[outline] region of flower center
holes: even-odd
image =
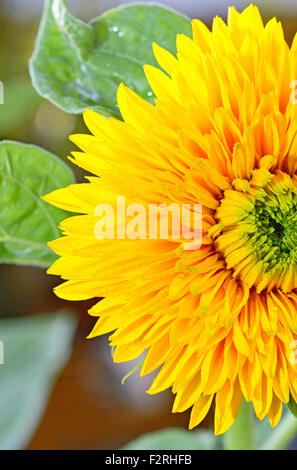
[[[281,201],[275,198],[274,204],[267,206],[267,201],[264,202],[264,205],[257,201],[255,207],[254,216],[258,231],[255,234],[254,239],[258,254],[260,259],[266,258],[270,268],[275,266],[279,263],[288,263],[296,261],[297,235],[297,214],[296,207],[297,205],[296,196],[290,200],[290,207],[286,208],[281,208]]]
[[[254,171],[251,180],[234,180],[233,185],[234,189],[225,191],[224,196],[214,215],[218,223],[211,229],[210,234],[213,238],[216,249],[223,255],[228,269],[233,270],[233,275],[251,287],[255,285],[258,293],[265,289],[281,288],[286,293],[297,287],[297,182],[285,173],[278,171],[274,174],[263,168]]]

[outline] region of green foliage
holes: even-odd
[[[74,179],[71,170],[59,159],[52,154],[35,146],[9,141],[1,141],[0,147],[0,263],[10,263],[34,265],[47,267],[52,263],[55,257],[45,243],[60,236],[57,226],[61,220],[68,216],[66,212],[55,208],[44,202],[40,197],[55,189],[73,183]]]
[[[253,449],[255,445],[254,426],[254,421],[255,423],[253,408],[250,403],[246,402],[243,398],[237,417],[231,426],[223,435],[224,448],[228,450],[249,450]]]
[[[39,103],[40,103],[41,99],[35,91],[26,75],[21,77],[15,78],[9,80],[5,80],[4,91],[4,103],[0,105],[0,137],[4,137],[10,134],[15,133],[16,129],[24,125],[29,116],[33,113]]]
[[[258,439],[256,448],[262,450],[283,450],[288,449],[293,440],[296,435],[297,431],[297,421],[296,417],[292,415],[289,411],[287,407],[284,407],[281,420],[273,430],[269,424],[267,417],[261,422],[258,421],[255,426],[256,430],[256,434]]]
[[[40,95],[48,99],[63,109],[71,113],[81,113],[86,107],[98,111],[107,116],[120,116],[116,103],[117,87],[122,81],[147,100],[153,99],[151,90],[146,80],[142,66],[146,64],[157,65],[153,55],[152,43],[156,42],[171,52],[176,52],[176,33],[191,35],[191,25],[189,19],[169,9],[153,4],[134,4],[111,10],[87,24],[80,21],[71,15],[63,0],[47,0],[34,52],[30,62],[30,70],[33,84]]]
[[[66,312],[58,312],[58,313],[11,319],[1,319],[0,324],[0,339],[3,345],[4,353],[4,364],[0,364],[0,449],[10,450],[23,449],[29,442],[42,416],[51,391],[58,373],[68,360],[71,352],[71,344],[76,325],[76,320],[74,316]]]
[[[166,429],[145,434],[125,445],[122,449],[125,450],[197,450],[213,450],[221,448],[221,439],[214,436],[212,432],[206,430],[190,431],[180,428],[168,428]]]
[[[290,397],[287,407],[288,406],[289,409],[294,416],[297,417],[297,404],[291,394]]]

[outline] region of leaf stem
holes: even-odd
[[[297,419],[292,413],[288,413],[278,426],[271,433],[269,437],[261,448],[261,450],[285,450],[290,443],[297,432]]]

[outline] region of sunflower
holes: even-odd
[[[123,120],[107,118],[87,109],[84,114],[85,122],[92,135],[75,135],[70,138],[82,151],[73,152],[72,161],[92,174],[87,183],[72,185],[46,195],[45,200],[58,207],[78,213],[61,223],[62,237],[48,244],[59,257],[48,272],[66,280],[54,290],[59,297],[70,300],[103,298],[90,309],[89,314],[99,317],[89,338],[111,332],[110,341],[115,362],[130,361],[146,351],[141,376],[159,369],[148,393],[154,394],[171,387],[175,396],[173,412],[181,412],[192,407],[189,428],[197,426],[205,417],[214,401],[215,407],[214,427],[216,435],[225,432],[236,418],[242,399],[252,402],[256,416],[261,420],[267,415],[273,427],[280,421],[283,403],[289,402],[290,394],[297,401],[297,367],[292,358],[292,345],[297,338],[297,110],[294,97],[294,81],[297,77],[297,36],[290,49],[285,41],[281,24],[274,18],[264,25],[257,7],[251,5],[241,13],[230,7],[226,24],[219,16],[214,19],[211,32],[200,20],[193,20],[193,40],[183,34],[177,35],[177,56],[154,44],[154,53],[161,69],[146,64],[144,71],[156,97],[155,104],[150,104],[122,84],[118,90],[118,104]],[[98,240],[94,234],[96,221],[95,208],[102,202],[116,207],[118,195],[124,195],[128,202],[167,204],[174,203],[202,204],[202,244],[199,250],[185,251],[180,240],[109,239]]]

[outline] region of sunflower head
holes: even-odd
[[[88,110],[84,113],[85,122],[93,135],[71,136],[82,152],[73,152],[72,161],[93,174],[86,183],[69,186],[44,197],[52,204],[80,214],[69,218],[61,224],[62,237],[49,244],[60,257],[48,272],[60,276],[66,281],[55,289],[56,295],[71,300],[104,297],[89,311],[99,318],[90,337],[111,332],[110,341],[116,362],[129,361],[146,352],[141,374],[147,374],[161,367],[149,391],[153,394],[171,387],[175,396],[173,411],[180,412],[192,407],[190,428],[199,425],[215,401],[215,431],[217,435],[229,428],[235,419],[242,399],[252,402],[258,419],[268,416],[273,427],[281,418],[282,404],[288,402],[290,394],[297,400],[296,364],[291,359],[291,345],[297,337],[297,229],[297,109],[292,98],[292,83],[297,77],[297,38],[290,48],[285,41],[281,24],[274,18],[264,26],[257,7],[251,5],[241,13],[230,7],[227,24],[217,16],[210,31],[200,20],[193,20],[193,39],[178,34],[176,57],[154,44],[155,55],[161,69],[145,65],[146,76],[156,96],[155,105],[149,104],[123,85],[118,89],[118,104],[124,121],[108,119]],[[202,204],[202,244],[198,250],[185,251],[179,239],[97,239],[93,231],[98,219],[95,209],[101,203],[109,204],[116,212],[118,195],[124,195],[127,203],[156,204]]]

